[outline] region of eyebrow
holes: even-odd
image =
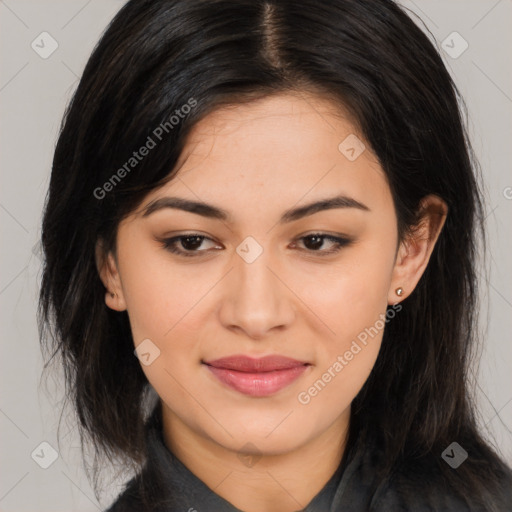
[[[143,210],[143,217],[146,217],[157,211],[168,208],[182,210],[209,218],[230,222],[232,221],[232,217],[230,213],[223,209],[207,203],[176,197],[164,197],[151,202]],[[362,203],[350,197],[342,195],[316,201],[302,206],[290,209],[284,212],[279,221],[280,224],[292,222],[321,211],[338,208],[353,208],[365,211],[371,211],[369,207]]]

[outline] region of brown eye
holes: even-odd
[[[340,237],[319,233],[314,233],[300,238],[303,242],[303,244],[308,252],[316,252],[320,255],[332,254],[338,252],[343,247],[348,245],[353,241],[347,238]],[[330,248],[321,250],[327,240],[330,244]]]
[[[162,240],[162,244],[165,249],[172,253],[187,257],[202,256],[207,250],[205,249],[198,250],[205,241],[214,241],[204,235],[196,234],[192,234],[182,235]]]

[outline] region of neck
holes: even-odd
[[[214,492],[237,508],[247,512],[292,512],[303,509],[321,490],[333,475],[340,463],[346,446],[350,413],[350,408],[345,412],[322,434],[291,451],[277,454],[259,453],[253,443],[246,443],[244,452],[231,450],[220,444],[204,433],[193,430],[180,420],[166,405],[162,403],[163,436],[167,447],[189,470]]]

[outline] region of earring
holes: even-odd
[[[110,292],[110,294],[111,298],[117,297],[116,296],[117,294],[113,292]]]
[[[400,287],[395,290],[395,291],[398,296],[402,296],[403,292],[403,288]]]

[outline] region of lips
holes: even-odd
[[[258,359],[245,356],[233,356],[205,362],[208,365],[217,368],[240,371],[241,372],[249,372],[254,373],[276,371],[289,369],[308,364],[288,357],[276,355],[270,355]]]
[[[233,389],[247,395],[260,397],[272,395],[290,384],[306,371],[310,364],[280,355],[273,355],[255,359],[245,356],[238,355],[204,362],[209,371],[223,383]]]

